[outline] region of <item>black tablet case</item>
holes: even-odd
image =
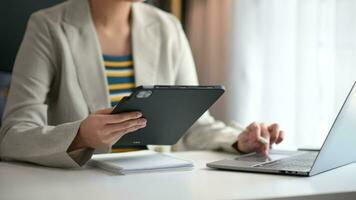
[[[215,103],[224,92],[223,86],[138,86],[130,96],[123,99],[120,102],[114,109],[112,114],[134,111],[140,111],[147,120],[147,126],[140,130],[127,134],[120,139],[115,145],[117,147],[124,146],[122,147],[144,145],[172,145],[176,143],[193,124],[197,120]],[[140,91],[150,91],[153,93],[147,98],[138,98],[137,95]]]

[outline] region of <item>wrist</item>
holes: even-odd
[[[84,148],[86,147],[84,143],[82,138],[80,136],[80,132],[79,130],[76,136],[72,142],[68,149],[68,151],[72,151]]]

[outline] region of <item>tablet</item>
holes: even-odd
[[[148,145],[174,145],[195,122],[221,97],[225,90],[223,86],[163,86],[140,86],[134,89],[133,93],[129,96],[124,98],[117,104],[111,114],[117,114],[125,112],[140,111],[143,115],[143,117],[147,119],[147,123],[146,127],[137,131],[124,135],[115,145],[116,147],[120,147]]]

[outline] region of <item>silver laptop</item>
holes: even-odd
[[[268,156],[255,153],[243,155],[231,160],[222,160],[206,164],[209,167],[219,169],[242,171],[251,172],[269,173],[290,175],[303,176],[311,176],[339,167],[355,162],[356,162],[356,82],[355,82],[335,120],[320,150],[318,151],[284,151],[272,150]]]

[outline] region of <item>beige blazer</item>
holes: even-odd
[[[105,77],[101,50],[91,16],[88,0],[71,0],[51,8],[40,11],[31,16],[24,39],[18,53],[13,72],[10,92],[3,119],[3,124],[0,134],[0,155],[3,160],[20,160],[48,166],[63,167],[77,167],[86,163],[93,154],[93,150],[88,149],[67,153],[67,150],[77,133],[81,123],[89,114],[97,110],[110,107],[107,82]],[[165,84],[170,85],[198,85],[196,72],[190,48],[179,21],[169,14],[143,3],[134,3],[132,7],[132,37],[136,84],[143,85]],[[193,125],[181,141],[188,149],[222,149],[232,152],[231,144],[235,142],[240,131],[228,127],[223,123],[215,120],[207,113]],[[110,149],[97,149],[96,152],[106,152]]]

